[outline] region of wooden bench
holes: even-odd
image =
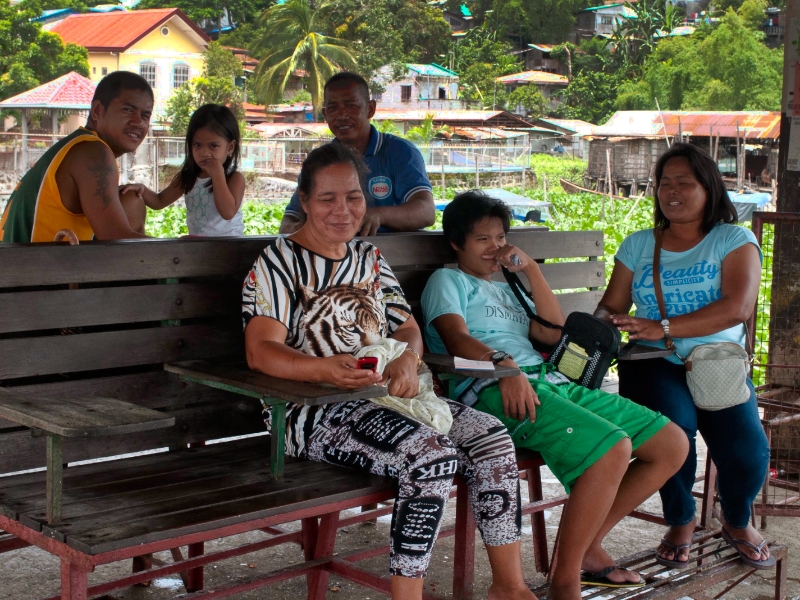
[[[314,403],[373,397],[385,392],[377,387],[343,395],[334,389],[283,381],[250,372],[240,373],[234,381],[212,381],[205,366],[202,385],[186,369],[194,365],[242,365],[243,339],[240,316],[241,286],[244,276],[269,238],[246,238],[49,245],[0,245],[0,415],[0,482],[0,553],[32,544],[61,559],[61,598],[81,599],[179,572],[189,592],[202,590],[204,565],[288,542],[301,543],[305,560],[227,587],[226,595],[306,574],[310,598],[323,598],[329,572],[385,592],[389,580],[357,568],[356,561],[386,551],[386,546],[333,556],[336,528],[387,513],[390,507],[340,519],[340,511],[390,500],[396,491],[392,480],[333,466],[286,458],[279,451],[283,437],[264,435],[260,400],[269,397],[278,408],[283,401]],[[600,232],[555,233],[529,229],[511,234],[509,239],[537,259],[558,259],[542,268],[553,289],[572,291],[561,298],[566,312],[593,309],[604,283],[603,244]],[[434,269],[454,263],[454,253],[439,233],[385,235],[373,240],[393,267],[417,315],[422,288]],[[460,528],[454,596],[471,596],[473,536],[464,525]],[[87,574],[100,564],[133,558],[132,575],[87,589]],[[204,542],[252,531],[265,532],[262,540],[206,555]],[[534,499],[542,499],[537,456],[523,457]],[[540,543],[545,542],[542,500],[532,509]],[[70,463],[145,451],[152,453],[62,468]],[[151,554],[168,549],[176,562],[160,565]],[[456,503],[461,524],[472,517],[463,498]],[[301,532],[285,532],[280,524],[301,520]],[[548,562],[537,552],[537,563],[542,571]]]

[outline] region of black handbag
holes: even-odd
[[[523,294],[532,300],[531,296],[516,274],[503,267],[503,273],[512,291],[530,319],[548,328],[561,330],[561,336],[551,353],[548,362],[554,366],[556,370],[570,380],[590,389],[600,389],[603,378],[616,357],[620,347],[621,336],[617,328],[587,313],[581,312],[572,312],[567,318],[563,326],[555,325],[537,315],[523,297]]]

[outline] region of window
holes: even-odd
[[[152,88],[156,88],[156,65],[153,63],[140,63],[140,76],[144,78]]]
[[[174,65],[173,70],[173,90],[181,87],[187,83],[189,78],[189,66],[180,64],[178,65]]]
[[[102,76],[106,76],[108,73],[108,69],[107,67],[103,67],[102,66],[101,71]]]
[[[92,67],[92,74],[96,74],[96,67]]]
[[[442,100],[447,99],[447,92],[446,88],[442,87],[438,87],[438,99]]]
[[[411,100],[411,89],[412,89],[410,85],[402,85],[401,88],[401,101],[407,102]]]
[[[448,17],[449,24],[453,27],[455,28],[459,28],[463,26],[463,22],[460,20],[456,18],[452,17]]]
[[[613,24],[613,17],[609,16],[601,16],[601,24],[604,25],[609,25]]]

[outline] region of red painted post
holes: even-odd
[[[87,600],[88,594],[88,573],[80,569],[67,560],[62,559],[61,564],[61,600]]]
[[[317,517],[312,517],[301,520],[302,530],[301,545],[304,552],[304,556],[306,560],[312,560],[314,557],[314,553],[319,532],[319,525]]]
[[[321,517],[317,537],[313,554],[315,559],[331,556],[333,553],[339,518],[339,511],[326,514]],[[329,572],[321,568],[307,575],[308,600],[325,600],[329,576]]]
[[[204,589],[204,567],[200,566],[187,571],[186,576],[186,582],[187,592],[194,592]],[[187,554],[189,559],[204,555],[204,542],[198,542],[193,544],[189,544]]]
[[[544,511],[538,511],[531,514],[532,536],[534,550],[536,570],[541,573],[548,574],[549,568],[548,551]],[[538,501],[543,499],[543,494],[540,470],[538,466],[530,469],[526,470],[526,478],[528,483],[529,501],[532,502]]]
[[[456,480],[457,489],[456,502],[456,518],[454,548],[454,563],[453,596],[454,600],[471,600],[473,596],[475,557],[475,538],[476,526],[473,513],[469,503],[469,495],[466,482],[459,476]]]
[[[708,455],[704,483],[704,487],[701,512],[701,517],[699,525],[703,529],[708,529],[712,517],[715,500],[716,488],[716,466]]]

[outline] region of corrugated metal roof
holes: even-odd
[[[751,139],[778,139],[780,131],[780,112],[753,111],[666,111],[660,114],[656,111],[617,111],[606,124],[595,128],[594,135],[599,137],[614,136],[636,136],[640,137],[665,135],[676,136],[681,130],[684,135],[706,137],[712,134],[716,136],[734,138],[737,134],[737,125],[739,137]]]
[[[685,36],[690,35],[694,33],[696,28],[691,25],[686,25],[672,29],[670,33],[666,33],[660,30],[653,36],[656,38]]]
[[[507,127],[516,128],[533,126],[529,122],[518,116],[506,111],[488,110],[481,111],[471,110],[437,110],[425,109],[403,110],[384,109],[378,108],[374,117],[375,121],[391,120],[405,122],[419,122],[424,120],[428,114],[433,114],[433,122],[448,124],[455,126],[482,127]]]
[[[582,136],[592,135],[596,127],[593,123],[578,120],[547,118],[540,118],[540,120],[546,123],[550,123],[557,126],[571,130]]]
[[[576,13],[580,12],[584,12],[597,11],[603,9],[612,8],[625,5],[623,3],[617,3],[611,4],[590,7],[576,11]]]
[[[408,69],[416,72],[421,75],[440,77],[458,77],[457,73],[435,63],[429,64],[408,64],[406,65]]]
[[[553,44],[528,44],[529,47],[532,48],[540,50],[540,51],[548,53],[552,51],[552,49],[557,45]]]
[[[162,9],[139,10],[128,12],[119,12],[72,15],[54,25],[50,32],[57,33],[67,43],[73,43],[86,48],[90,51],[125,51],[150,32],[173,18],[177,19],[178,26],[186,33],[196,36],[196,41],[200,44],[207,44],[211,39],[179,9],[169,8]]]
[[[26,92],[0,102],[0,108],[51,108],[89,110],[96,84],[87,78],[75,72],[71,72],[50,82],[46,83]]]
[[[312,137],[332,137],[329,129],[326,123],[289,123],[285,124],[265,123],[260,123],[247,128],[260,132],[263,137],[275,137],[295,130],[305,136]]]
[[[450,137],[455,136],[465,137],[472,140],[506,139],[520,137],[526,135],[526,131],[521,131],[505,130],[494,128],[489,129],[485,128],[471,127],[452,127],[450,133]]]
[[[567,76],[541,71],[525,71],[523,72],[508,75],[497,78],[497,81],[504,84],[523,83],[546,84],[564,85],[565,86],[569,84]]]

